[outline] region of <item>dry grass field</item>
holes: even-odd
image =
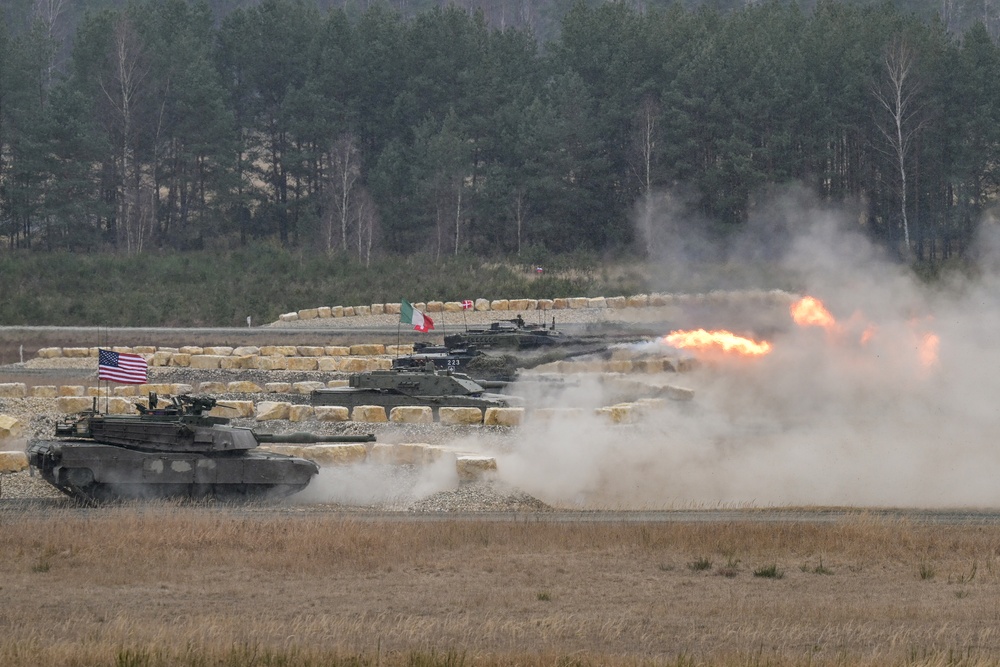
[[[1000,662],[1000,527],[921,525],[860,515],[834,523],[691,523],[663,524],[368,520],[339,514],[283,514],[190,506],[151,505],[37,515],[0,509],[0,665],[14,667],[44,665],[304,665],[982,665]]]

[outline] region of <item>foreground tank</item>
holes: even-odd
[[[429,360],[422,368],[398,368],[351,374],[348,386],[314,390],[311,395],[311,403],[315,406],[340,406],[351,408],[362,405],[373,405],[385,407],[387,411],[397,406],[430,406],[436,412],[439,407],[475,407],[483,409],[491,407],[509,407],[512,397],[486,392],[484,387],[465,374],[438,370]]]
[[[185,396],[176,397],[162,408],[155,394],[150,394],[149,408],[140,407],[140,415],[99,414],[96,409],[81,413],[56,426],[56,439],[32,441],[27,450],[31,470],[68,496],[85,501],[150,498],[214,498],[226,500],[244,500],[285,497],[303,490],[318,472],[318,466],[310,460],[257,450],[261,443],[363,442],[374,440],[373,436],[320,436],[298,433],[287,435],[258,434],[250,428],[230,426],[228,419],[207,414],[216,404],[215,399]]]

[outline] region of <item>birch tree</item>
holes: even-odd
[[[355,136],[351,132],[341,136],[335,143],[330,154],[332,171],[331,178],[331,199],[333,206],[333,215],[329,216],[327,246],[331,251],[334,247],[334,229],[335,223],[339,230],[341,248],[346,250],[348,246],[348,224],[351,217],[352,193],[354,186],[361,173],[360,164],[360,153]]]
[[[115,23],[109,74],[101,79],[101,87],[113,110],[113,131],[117,135],[120,193],[120,200],[118,204],[119,240],[124,242],[127,254],[140,253],[144,235],[142,228],[148,222],[139,210],[139,192],[142,174],[137,155],[137,116],[143,81],[147,72],[138,35],[128,13],[122,13]]]
[[[876,125],[886,141],[888,147],[879,149],[892,159],[897,174],[900,199],[900,210],[906,251],[910,253],[911,245],[908,212],[908,183],[907,160],[916,138],[926,123],[919,97],[921,88],[914,72],[916,57],[915,51],[905,38],[897,35],[884,50],[881,65],[881,78],[872,88],[877,105]]]

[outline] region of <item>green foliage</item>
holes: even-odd
[[[971,5],[948,5],[937,22],[925,2],[915,13],[892,4],[861,2],[780,3],[652,2],[644,12],[623,3],[558,1],[511,14],[498,2],[479,13],[422,0],[404,4],[406,16],[384,3],[348,3],[340,8],[310,1],[278,0],[195,3],[185,0],[83,1],[66,8],[67,31],[32,22],[27,0],[18,0],[0,23],[0,237],[8,247],[134,253],[238,247],[257,241],[354,255],[430,253],[436,262],[466,253],[549,264],[548,253],[613,254],[654,247],[635,225],[637,204],[660,192],[679,193],[676,228],[658,230],[662,247],[690,237],[719,236],[752,220],[772,189],[798,181],[826,202],[867,202],[859,227],[899,256],[935,265],[966,252],[983,212],[996,203],[1000,164],[1000,52],[994,25],[974,24]],[[907,120],[906,182],[879,127],[885,113],[872,92],[885,76],[886,48],[903,43],[915,55],[910,94],[919,112]],[[912,220],[911,248],[902,248],[903,219]],[[536,36],[559,34],[542,48]]]
[[[774,579],[782,579],[784,576],[784,571],[778,568],[776,563],[753,570],[754,577]]]
[[[485,264],[467,255],[447,258],[436,265],[424,256],[389,257],[374,261],[368,268],[351,255],[306,254],[270,244],[255,244],[227,252],[196,251],[132,257],[104,254],[47,253],[33,252],[0,253],[0,289],[6,296],[0,303],[0,323],[7,325],[112,326],[244,326],[248,315],[256,325],[275,321],[281,313],[325,305],[356,305],[408,301],[594,296],[641,293],[636,275],[603,271],[601,266],[560,264],[561,268],[549,268],[540,280],[532,267],[501,263]]]
[[[696,571],[702,571],[710,569],[712,566],[712,561],[706,557],[699,557],[693,561],[688,564],[689,569]]]

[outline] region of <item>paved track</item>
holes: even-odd
[[[859,520],[908,522],[918,525],[969,526],[1000,526],[1000,511],[971,509],[932,510],[926,509],[805,508],[775,509],[643,511],[585,511],[561,510],[538,512],[388,512],[348,508],[338,505],[274,504],[252,504],[242,505],[220,504],[165,505],[154,503],[148,505],[131,503],[124,506],[142,508],[144,512],[159,512],[173,514],[189,509],[241,516],[255,516],[263,518],[291,517],[316,517],[374,523],[470,522],[507,522],[531,524],[644,523],[695,523],[826,524]],[[54,511],[72,516],[93,516],[109,509],[104,507],[84,507],[66,499],[0,499],[0,520],[13,518],[50,517]]]

